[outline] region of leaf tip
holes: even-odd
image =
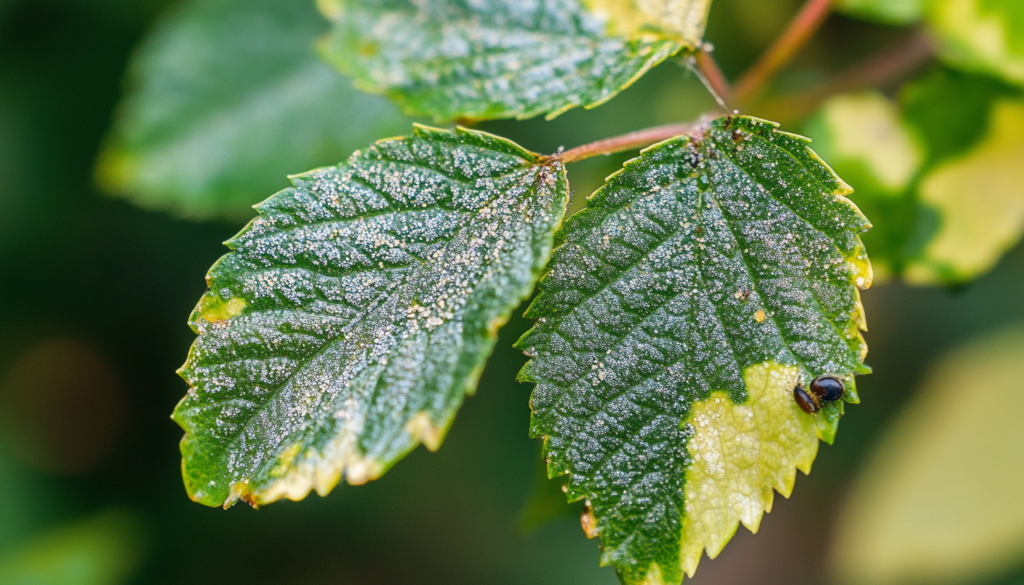
[[[403,429],[409,434],[412,439],[421,443],[430,451],[438,451],[445,435],[446,427],[441,425],[435,425],[427,412],[420,412],[410,418]]]

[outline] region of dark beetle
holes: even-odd
[[[819,376],[813,380],[810,387],[811,391],[818,397],[821,402],[825,403],[837,401],[843,397],[845,390],[843,383],[838,378],[830,376]]]
[[[797,385],[793,390],[794,398],[800,408],[809,414],[813,414],[820,410],[820,404],[817,398],[809,393],[801,386]]]
[[[819,411],[823,405],[841,399],[845,391],[844,385],[838,378],[831,376],[819,376],[814,379],[810,385],[811,393],[798,384],[793,390],[794,398],[800,408],[809,414],[813,414]]]

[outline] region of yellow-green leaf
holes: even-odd
[[[1024,100],[1002,100],[994,104],[986,135],[973,151],[959,158],[945,163],[932,170],[922,178],[919,189],[921,203],[936,212],[940,218],[937,231],[917,258],[906,268],[906,279],[913,283],[934,283],[951,280],[968,280],[991,269],[1001,256],[1019,240],[1024,229]]]
[[[980,583],[990,576],[1014,567],[1024,553],[1024,381],[1020,371],[1024,358],[1024,331],[1018,327],[968,344],[936,361],[926,374],[916,396],[890,428],[866,466],[839,521],[833,554],[834,571],[843,582],[858,585],[894,585],[904,583]]]
[[[952,65],[974,71],[990,73],[1017,84],[1024,84],[1024,3],[1019,0],[929,0],[925,5],[927,23],[940,40],[942,58]]]
[[[921,146],[901,118],[898,107],[889,99],[875,92],[839,95],[825,102],[820,111],[822,128],[816,133],[825,139],[815,144],[817,151],[850,182],[850,177],[855,175],[874,182],[872,191],[882,196],[899,197],[908,186],[921,166],[924,156]]]
[[[532,397],[531,435],[545,438],[544,453],[551,476],[569,474],[568,498],[587,501],[583,522],[588,535],[602,537],[602,563],[613,565],[625,584],[677,583],[694,571],[704,549],[714,558],[741,523],[755,531],[764,512],[771,509],[774,489],[788,496],[798,469],[809,471],[819,440],[833,441],[843,402],[832,402],[815,415],[804,413],[794,401],[794,388],[826,373],[845,379],[848,401],[857,402],[853,374],[868,372],[862,361],[867,348],[859,333],[865,322],[858,289],[870,286],[871,270],[858,236],[870,224],[844,196],[850,189],[808,148],[807,139],[779,131],[773,123],[746,117],[718,118],[698,137],[677,137],[646,149],[589,198],[588,207],[570,218],[558,235],[562,239],[527,315],[538,321],[516,344],[534,359],[521,370],[521,379],[538,383]]]
[[[855,188],[851,198],[875,219],[875,228],[865,236],[879,278],[899,277],[916,284],[951,284],[967,282],[987,272],[1024,232],[1024,132],[1024,97],[1019,89],[989,77],[938,67],[904,88],[897,103],[875,93],[839,95],[825,102],[807,128],[817,150]]]

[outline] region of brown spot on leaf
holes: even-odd
[[[596,519],[593,513],[590,501],[586,500],[583,511],[581,515],[581,526],[588,539],[592,539],[599,536],[599,531],[597,526]]]

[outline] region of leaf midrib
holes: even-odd
[[[218,460],[235,445],[253,418],[265,410],[284,388],[290,382],[312,361],[319,357],[337,342],[337,338],[328,341],[313,354],[307,358],[301,361],[301,365],[294,372],[281,382],[267,394],[267,399],[255,409],[239,423],[239,430],[226,439],[219,449],[221,455],[217,457]],[[374,309],[371,308],[365,311],[342,329],[349,331],[364,320]],[[541,165],[532,162],[529,166],[512,169],[505,175],[497,175],[497,177],[504,177],[529,168],[537,168]],[[258,470],[274,460],[275,455],[256,466],[251,473],[256,474]],[[381,299],[387,296],[386,292],[374,297],[371,303],[378,307]],[[508,189],[522,183],[511,183],[505,190],[495,193],[495,197],[488,200],[488,204],[502,193],[507,192]],[[524,192],[522,196],[536,195],[537,190],[535,181],[533,188]],[[482,206],[473,213],[475,217],[484,206]],[[455,233],[460,233],[465,228],[465,224]],[[407,277],[403,275],[402,284],[406,282]],[[420,268],[424,267],[425,262],[420,262]],[[255,314],[265,312],[261,311]]]
[[[585,303],[608,288],[630,270],[635,268],[655,251],[669,241],[675,235],[679,233],[678,227],[673,227],[672,231],[659,242],[658,246],[645,254],[638,260],[622,270],[616,278],[606,283],[599,289],[578,302],[576,306],[582,309]],[[809,373],[813,373],[792,349],[792,342],[783,331],[776,321],[774,316],[770,316],[779,336],[793,360],[803,370]],[[712,196],[708,198],[718,209],[728,228],[730,236],[734,243],[739,244],[734,227],[734,220],[729,218],[721,209],[717,197]],[[774,201],[785,207],[791,214],[813,230],[832,241],[827,235],[784,203],[775,197],[766,189],[769,196]],[[667,297],[665,301],[657,304],[653,310],[643,319],[631,328],[631,332],[645,323],[662,308],[679,297],[681,292]],[[660,375],[660,372],[641,377],[637,383],[625,387],[606,402],[610,402],[621,397],[641,384]],[[759,296],[763,294],[757,285],[761,282],[750,268],[746,257],[741,251],[738,255]],[[828,318],[826,313],[821,309],[820,302],[812,287],[810,293],[820,313],[826,317],[837,337],[845,345],[845,339],[839,331],[832,319]],[[765,188],[744,169],[735,164],[731,157],[723,157],[731,165],[739,171],[754,184]],[[692,175],[684,179],[679,179],[668,184],[663,189],[673,188],[678,192],[682,191],[679,187],[689,181],[696,180],[696,176]],[[566,390],[570,389],[578,383],[582,383],[584,376],[567,385],[562,385],[550,380],[542,380],[548,384]],[[715,318],[721,328],[726,329],[719,314],[720,305],[707,298],[714,309]],[[737,359],[732,337],[727,335],[726,340],[735,364],[742,363]],[[629,336],[628,333],[617,338],[611,349],[620,347]],[[624,209],[626,205],[613,208],[606,208],[608,212],[602,220],[602,224],[612,213]],[[782,151],[802,167],[789,151],[773,143],[772,146]],[[704,263],[697,262],[696,267],[701,271],[701,281],[704,281]],[[698,216],[704,226],[705,215],[698,206]],[[673,360],[668,367],[678,364],[686,359],[684,358]],[[584,421],[589,422],[603,410],[587,417]],[[559,316],[559,322],[574,311]],[[833,243],[833,248],[842,255],[841,251]],[[820,183],[817,179],[809,175],[814,183]],[[552,333],[562,337],[554,327]],[[696,247],[696,255],[701,255],[700,248]],[[621,447],[612,454],[620,452]],[[601,257],[596,257],[606,264]],[[609,458],[602,460],[606,463]]]

